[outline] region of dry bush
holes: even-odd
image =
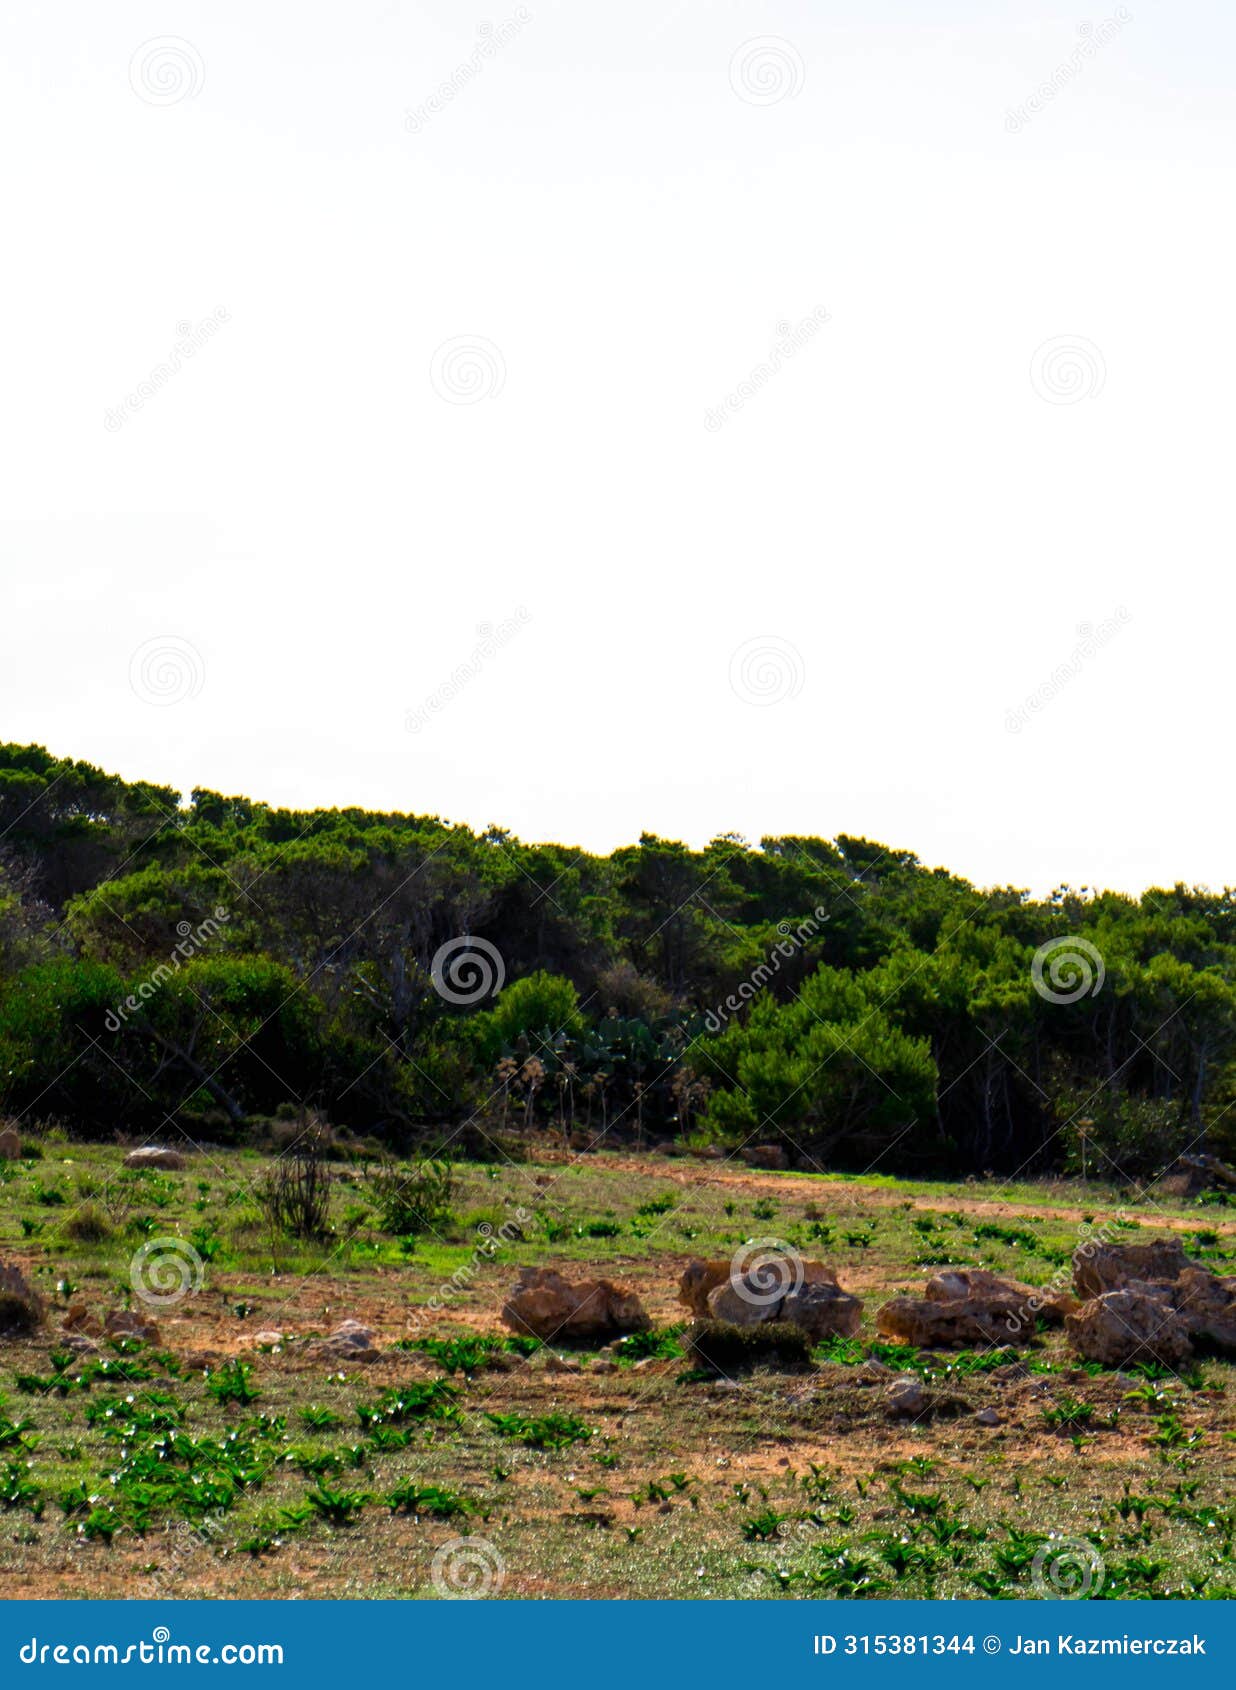
[[[788,1371],[810,1366],[812,1345],[809,1336],[800,1328],[788,1322],[770,1321],[750,1327],[742,1327],[724,1321],[707,1320],[695,1322],[687,1328],[681,1340],[687,1355],[696,1365],[724,1375],[762,1365]]]
[[[333,1179],[325,1161],[329,1133],[316,1118],[311,1118],[296,1138],[293,1148],[281,1156],[254,1188],[257,1201],[268,1224],[274,1231],[305,1239],[323,1238],[330,1231],[330,1204]]]
[[[36,1292],[27,1283],[19,1269],[9,1266],[0,1266],[0,1336],[9,1337],[27,1335],[37,1330],[43,1319],[42,1303]]]
[[[113,1228],[106,1214],[94,1202],[86,1202],[67,1221],[64,1228],[65,1236],[75,1242],[92,1245],[105,1243],[113,1237]]]

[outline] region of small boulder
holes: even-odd
[[[887,1414],[894,1418],[911,1418],[925,1413],[929,1405],[928,1395],[922,1381],[913,1375],[903,1375],[895,1379],[887,1388],[884,1399]]]
[[[151,1169],[165,1171],[182,1171],[186,1165],[185,1157],[178,1151],[167,1147],[146,1146],[131,1151],[124,1157],[124,1167],[134,1169]]]
[[[1107,1367],[1121,1367],[1136,1361],[1155,1361],[1174,1369],[1188,1360],[1193,1352],[1188,1327],[1173,1307],[1163,1287],[1134,1283],[1092,1298],[1065,1320],[1066,1330],[1072,1345],[1083,1357]]]
[[[63,1332],[80,1334],[90,1338],[96,1338],[103,1335],[103,1325],[99,1318],[89,1310],[86,1304],[80,1301],[72,1301],[69,1306],[61,1323]]]
[[[742,1327],[751,1327],[777,1318],[782,1298],[769,1299],[760,1285],[744,1277],[732,1282],[728,1277],[710,1292],[707,1299],[707,1318]]]
[[[20,1136],[16,1128],[8,1125],[0,1128],[0,1160],[16,1160],[20,1158],[21,1152]]]
[[[61,1347],[67,1349],[80,1356],[90,1356],[100,1354],[99,1349],[90,1336],[77,1332],[70,1332],[64,1334],[61,1340]]]
[[[993,1407],[988,1406],[978,1410],[974,1416],[976,1423],[988,1427],[998,1427],[1001,1423],[1001,1417],[998,1411]]]
[[[744,1148],[741,1152],[744,1161],[751,1167],[757,1169],[781,1171],[790,1169],[790,1160],[783,1147],[775,1144],[762,1144]]]
[[[347,1363],[370,1363],[379,1359],[380,1352],[376,1346],[373,1330],[354,1319],[344,1319],[326,1338],[313,1345],[313,1352],[316,1356]]]
[[[112,1310],[106,1316],[103,1329],[105,1336],[111,1339],[134,1339],[150,1344],[159,1344],[160,1332],[155,1320],[137,1310]]]
[[[647,1329],[651,1323],[636,1293],[605,1278],[572,1283],[554,1270],[530,1267],[522,1269],[502,1308],[501,1319],[515,1331],[530,1334],[546,1341],[609,1338]]]

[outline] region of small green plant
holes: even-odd
[[[1066,1395],[1056,1403],[1042,1410],[1042,1417],[1045,1424],[1054,1429],[1073,1431],[1087,1427],[1093,1419],[1095,1410],[1091,1405]]]
[[[251,1383],[253,1369],[251,1365],[237,1357],[229,1361],[216,1370],[208,1373],[205,1379],[206,1388],[221,1407],[231,1403],[246,1406],[258,1399],[260,1393]]]
[[[190,1235],[190,1241],[203,1261],[207,1263],[213,1262],[224,1248],[224,1242],[215,1231],[213,1227],[203,1224],[195,1228]]]
[[[329,1408],[312,1405],[300,1411],[300,1420],[308,1427],[315,1430],[328,1430],[337,1428],[344,1423],[342,1417]]]
[[[663,1328],[653,1328],[643,1332],[631,1333],[617,1342],[613,1351],[615,1359],[620,1365],[644,1359],[674,1359],[682,1356],[683,1350],[679,1340],[683,1331],[683,1323],[677,1323]]]
[[[781,1525],[787,1516],[780,1514],[771,1508],[767,1508],[760,1513],[747,1519],[742,1522],[742,1535],[747,1542],[769,1541],[776,1538]]]
[[[547,1449],[561,1449],[574,1443],[589,1440],[594,1434],[593,1429],[571,1414],[557,1413],[530,1417],[515,1413],[504,1414],[488,1412],[485,1417],[501,1437],[515,1439],[529,1447]]]
[[[428,1355],[450,1375],[460,1372],[470,1376],[485,1366],[495,1351],[501,1347],[501,1340],[478,1335],[468,1335],[446,1339],[425,1338],[412,1341],[407,1346]]]
[[[337,1527],[348,1526],[373,1498],[368,1493],[356,1491],[335,1491],[323,1483],[307,1493],[306,1502],[327,1522]]]
[[[461,1493],[433,1485],[419,1485],[409,1479],[387,1494],[385,1500],[392,1513],[400,1512],[412,1515],[425,1515],[441,1519],[461,1518],[479,1511],[479,1503]]]
[[[396,1426],[422,1419],[445,1421],[458,1419],[458,1409],[454,1406],[459,1392],[444,1380],[439,1379],[428,1382],[419,1382],[387,1390],[374,1405],[356,1405],[357,1417],[363,1429],[370,1430],[383,1426]]]
[[[11,1460],[0,1469],[0,1504],[7,1509],[28,1508],[36,1519],[41,1518],[45,1504],[42,1489],[30,1478],[30,1464]]]
[[[620,1224],[615,1221],[601,1219],[582,1223],[577,1229],[577,1236],[593,1238],[612,1238],[620,1235],[623,1229]]]

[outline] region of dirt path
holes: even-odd
[[[722,1163],[682,1158],[665,1160],[662,1177],[685,1188],[709,1186],[746,1193],[810,1199],[823,1208],[840,1207],[859,1201],[868,1206],[891,1208],[912,1204],[915,1209],[932,1212],[954,1211],[976,1216],[1046,1217],[1076,1224],[1111,1202],[1107,1194],[1096,1196],[1090,1203],[1045,1201],[1035,1203],[977,1195],[985,1187],[961,1183],[946,1195],[904,1194],[858,1180],[835,1183],[792,1173],[769,1173],[728,1162]],[[1144,1206],[1130,1205],[1130,1210],[1157,1227],[1177,1231],[1195,1231],[1202,1225],[1223,1235],[1236,1235],[1236,1220],[1223,1220],[1214,1215],[1177,1216],[1166,1213],[1151,1200]],[[657,1164],[648,1158],[605,1156],[607,1168],[647,1176]]]

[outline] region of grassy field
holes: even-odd
[[[1088,1223],[1141,1241],[1176,1230],[1196,1259],[1223,1273],[1236,1253],[1236,1220],[1225,1207],[1140,1203],[1095,1185],[952,1185],[757,1172],[725,1162],[546,1151],[525,1163],[459,1167],[449,1225],[403,1243],[380,1230],[364,1166],[334,1166],[332,1236],[312,1245],[271,1235],[254,1194],[267,1160],[253,1152],[197,1153],[183,1174],[124,1171],[121,1150],[45,1136],[22,1161],[0,1164],[0,1259],[19,1265],[47,1302],[48,1322],[35,1337],[0,1339],[0,1563],[9,1596],[438,1596],[451,1591],[514,1597],[1018,1596],[1040,1592],[1126,1598],[1235,1596],[1232,1366],[1208,1360],[1177,1378],[1078,1367],[1056,1332],[1017,1352],[925,1357],[874,1343],[874,1314],[887,1295],[917,1289],[942,1264],[979,1264],[1039,1285],[1061,1272]],[[700,1378],[680,1352],[677,1279],[692,1256],[728,1256],[750,1238],[774,1239],[830,1264],[866,1304],[862,1341],[821,1347],[811,1371]],[[517,1265],[599,1270],[639,1290],[655,1329],[613,1353],[512,1345],[497,1316]],[[68,1304],[142,1308],[131,1282],[134,1253],[170,1236],[191,1245],[203,1282],[155,1313],[158,1344],[99,1340],[96,1354],[69,1351],[59,1327]],[[914,1422],[888,1418],[885,1368],[919,1373],[944,1407]],[[380,1358],[345,1366],[313,1346],[345,1317],[375,1329]]]

